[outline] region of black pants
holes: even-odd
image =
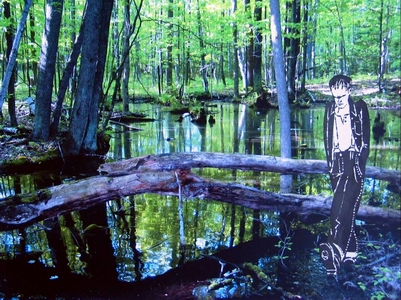
[[[354,263],[358,249],[355,228],[355,217],[359,208],[360,202],[362,196],[364,176],[359,165],[359,156],[354,150],[335,153],[333,159],[333,166],[330,175],[332,187],[334,194],[331,210],[331,227],[327,243],[320,244],[320,253],[328,274],[337,275],[340,267],[341,263]]]

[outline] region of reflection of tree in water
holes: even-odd
[[[379,112],[377,112],[372,126],[372,132],[375,146],[373,158],[373,166],[376,166],[377,155],[378,151],[378,146],[380,142],[384,136],[385,132],[385,127],[384,123],[381,119],[381,116]],[[371,192],[371,196],[369,197],[368,204],[374,206],[379,206],[382,202],[381,195],[375,195],[375,191],[376,187],[377,184],[376,179],[373,179]]]
[[[114,251],[110,242],[111,239],[110,234],[110,230],[108,230],[108,224],[106,210],[106,203],[103,203],[82,211],[80,213],[84,228],[96,224],[96,229],[89,231],[85,234],[85,238],[89,255],[86,271],[90,274],[92,278],[100,283],[102,282],[107,283],[113,277],[115,281],[117,277],[116,268],[117,268],[114,256]]]
[[[372,128],[373,137],[376,144],[378,144],[381,138],[383,138],[385,132],[386,132],[384,123],[381,119],[381,116],[379,112],[377,112]]]

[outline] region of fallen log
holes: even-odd
[[[331,197],[274,193],[238,184],[231,184],[202,178],[192,173],[190,169],[191,162],[183,161],[182,154],[173,154],[169,155],[159,155],[140,158],[127,165],[127,170],[122,174],[112,168],[125,162],[102,165],[99,170],[109,170],[110,174],[96,176],[69,184],[64,184],[45,189],[26,195],[19,195],[7,198],[0,202],[0,230],[5,230],[22,227],[69,212],[86,208],[107,201],[130,195],[153,193],[178,196],[180,189],[186,199],[198,198],[213,199],[243,206],[254,209],[282,211],[291,211],[302,214],[318,213],[329,216],[331,206]],[[401,218],[400,211],[377,207],[361,206],[358,213],[358,218],[370,222],[387,224],[399,223]],[[184,168],[173,169],[174,163],[168,165],[168,156],[173,160],[181,157],[181,166],[187,166]],[[197,167],[201,164],[208,165],[199,161],[200,156],[191,163]],[[238,161],[233,164],[239,166]],[[244,158],[246,162],[250,161]]]
[[[99,170],[100,174],[111,176],[118,176],[132,173],[142,169],[155,171],[194,168],[221,168],[243,170],[277,172],[283,174],[324,174],[328,173],[328,169],[326,161],[320,160],[311,160],[291,159],[271,156],[255,155],[232,154],[205,152],[194,152],[190,153],[176,153],[156,155],[151,155],[100,165]],[[366,178],[372,178],[389,182],[396,185],[400,189],[401,172],[399,171],[367,166],[366,171]]]
[[[134,127],[130,125],[120,122],[112,120],[110,120],[110,123],[112,123],[126,128],[130,130],[136,131],[140,131],[143,129],[135,127]]]
[[[114,116],[110,118],[110,120],[118,122],[126,123],[143,122],[153,122],[157,119],[152,118],[148,118],[142,115],[121,115],[117,116]]]

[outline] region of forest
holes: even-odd
[[[168,105],[189,103],[194,94],[212,99],[224,90],[232,101],[237,101],[252,93],[275,92],[278,82],[273,61],[275,45],[272,41],[271,9],[268,1],[254,0],[210,1],[198,0],[194,1],[90,0],[46,0],[2,1],[0,8],[2,35],[0,47],[0,66],[2,82],[0,97],[0,108],[5,111],[2,122],[17,127],[16,104],[25,99],[35,101],[33,139],[46,141],[59,132],[63,113],[71,114],[63,130],[68,127],[68,141],[64,147],[65,154],[75,155],[81,152],[95,152],[99,145],[96,141],[104,132],[111,114],[117,109],[129,114],[129,104],[145,98]],[[355,78],[369,78],[374,80],[379,91],[387,91],[386,81],[400,75],[400,37],[399,22],[400,4],[398,0],[354,0],[350,1],[332,0],[294,0],[280,2],[282,42],[283,61],[279,64],[284,70],[289,102],[293,102],[299,93],[304,92],[306,83],[326,82],[328,77],[338,73],[347,74]]]
[[[236,292],[263,298],[298,299],[312,294],[318,299],[397,299],[400,289],[399,239],[400,203],[400,120],[401,71],[400,0],[222,0],[0,0],[0,191],[0,298],[69,298],[73,295],[95,299],[174,299],[207,299],[215,291],[236,286]],[[370,152],[357,226],[360,241],[359,262],[341,275],[331,290],[317,250],[319,240],[328,234],[332,200],[323,134],[324,104],[332,100],[327,82],[334,74],[345,74],[353,78],[355,98],[367,101],[371,123]],[[124,123],[123,118],[139,122]],[[201,111],[208,113],[209,123]],[[224,286],[225,275],[230,282]]]

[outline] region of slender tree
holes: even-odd
[[[15,83],[17,69],[14,66],[10,79],[8,86],[8,108],[10,120],[10,126],[17,126],[17,121],[15,109]],[[14,35],[13,21],[10,21],[5,34],[6,41],[7,47],[7,51],[6,49],[7,54],[6,56],[8,61],[9,61],[13,43]],[[5,19],[11,20],[11,11],[9,2],[3,2],[4,14]]]
[[[46,19],[44,32],[42,38],[42,45],[39,66],[39,70],[36,97],[35,115],[34,126],[33,139],[40,140],[47,140],[50,135],[50,124],[51,108],[53,88],[53,79],[55,72],[55,67],[58,48],[58,41],[59,37],[63,6],[63,0],[46,0]]]
[[[234,90],[234,99],[238,99],[239,97],[239,61],[238,54],[238,30],[237,23],[235,20],[233,23],[233,61],[233,70]],[[237,0],[231,0],[232,6],[231,10],[234,17],[235,19],[235,15],[237,10]]]
[[[29,89],[32,86],[36,85],[37,81],[38,73],[38,63],[35,59],[31,61],[30,60],[30,65],[28,67],[32,69],[32,75],[29,74],[29,71],[28,74],[30,75],[29,80],[30,80]],[[34,29],[36,27],[35,24],[35,17],[33,13],[32,14],[33,9],[29,15],[29,33],[31,42],[36,40],[36,33]],[[32,57],[36,57],[36,51],[35,46],[31,48]],[[34,7],[34,3],[33,6],[31,7]]]
[[[59,89],[57,95],[56,106],[54,110],[53,115],[52,122],[50,128],[50,134],[53,135],[57,134],[63,105],[64,98],[68,88],[70,80],[73,76],[74,72],[78,59],[79,55],[81,52],[81,48],[83,40],[83,33],[82,35],[83,28],[83,24],[82,22],[80,29],[78,36],[77,36],[65,67],[62,78],[59,85]]]
[[[131,6],[136,7],[134,12],[135,16],[130,26],[129,36],[131,41],[128,47],[124,51],[121,56],[122,58],[120,63],[120,54],[118,50],[119,48],[118,46],[114,46],[112,51],[114,55],[116,66],[113,67],[112,76],[108,83],[101,103],[104,105],[107,97],[111,88],[114,82],[114,86],[111,98],[111,105],[106,116],[103,120],[102,128],[99,135],[104,137],[107,126],[113,112],[115,104],[117,103],[120,90],[121,83],[121,79],[123,74],[125,57],[127,57],[131,49],[135,45],[137,49],[139,47],[137,39],[142,23],[141,18],[140,12],[142,8],[143,4],[143,0],[140,0],[138,4],[136,1],[131,2]],[[118,29],[116,25],[113,28],[113,35],[116,40],[120,39],[119,38]],[[140,71],[136,70],[136,79],[140,80]],[[113,14],[113,19],[117,18],[117,14]]]
[[[382,92],[383,88],[383,80],[385,68],[385,63],[386,43],[386,38],[383,38],[383,16],[384,0],[380,0],[379,24],[379,34],[380,56],[378,72],[378,83],[379,91]]]
[[[261,0],[256,0],[255,5],[254,12],[254,16],[256,24],[254,31],[254,39],[253,62],[253,87],[255,92],[260,93],[263,91],[262,86],[262,51],[263,37],[261,29],[262,13],[262,5],[263,5]]]
[[[15,65],[17,57],[18,50],[23,32],[25,29],[26,22],[29,10],[32,4],[32,0],[26,0],[22,13],[21,17],[16,33],[11,51],[9,57],[0,92],[0,122],[3,118],[2,111],[2,107],[4,103],[7,93],[10,79],[14,70]]]
[[[300,52],[300,30],[299,30],[301,18],[300,17],[300,4],[301,0],[292,0],[292,2],[286,2],[289,6],[288,12],[290,12],[290,16],[287,18],[291,19],[289,26],[287,24],[287,38],[285,38],[287,64],[286,62],[287,70],[287,81],[289,96],[292,101],[295,97],[296,92],[296,88],[297,68],[298,56]]]
[[[167,30],[168,30],[167,37],[168,38],[167,53],[166,51],[167,59],[166,57],[167,62],[166,71],[166,83],[167,87],[171,87],[173,83],[173,45],[172,22],[174,15],[174,13],[173,8],[174,4],[173,0],[169,0],[168,3],[167,15],[169,22]]]
[[[304,1],[303,18],[303,23],[302,44],[302,68],[300,76],[301,76],[301,93],[304,93],[306,88],[305,86],[306,82],[307,65],[308,43],[308,34],[309,14],[308,16],[309,8],[309,0],[303,0]]]
[[[307,10],[308,10],[307,14],[308,18],[308,24],[305,28],[307,37],[304,43],[306,43],[306,65],[307,71],[306,71],[308,79],[315,79],[316,69],[315,61],[316,59],[316,46],[317,24],[317,10],[319,6],[319,0],[305,0],[308,4]]]
[[[280,138],[281,156],[285,158],[291,158],[291,136],[290,115],[290,111],[284,65],[284,57],[282,45],[282,39],[281,26],[280,13],[279,0],[270,0],[271,18],[271,36],[273,48],[273,53],[277,91],[279,105],[280,125]],[[281,175],[281,189],[283,192],[287,192],[291,191],[292,184],[290,175]]]
[[[340,73],[344,74],[348,74],[347,60],[346,43],[343,24],[343,19],[339,4],[337,0],[335,0],[335,5],[337,18],[339,26],[341,39],[340,42],[340,69]]]
[[[123,53],[125,54],[123,57],[122,83],[122,89],[123,109],[124,113],[129,113],[129,90],[130,68],[130,54],[129,50],[130,46],[131,28],[130,5],[130,0],[124,0],[124,16],[123,39]]]
[[[247,91],[249,87],[253,87],[254,81],[254,77],[253,79],[254,74],[253,70],[254,66],[254,28],[253,24],[251,24],[252,19],[251,4],[250,0],[244,0],[244,5],[246,18],[247,18],[249,23],[248,26],[249,29],[247,33],[247,37],[245,49],[245,61],[244,68],[245,66],[246,85],[246,89]]]
[[[198,29],[199,43],[201,54],[201,68],[200,73],[201,73],[204,91],[205,93],[209,93],[209,83],[207,78],[208,70],[208,66],[206,65],[206,61],[205,57],[206,57],[205,51],[205,47],[203,29],[201,17],[201,12],[200,1],[196,0],[197,22]]]

